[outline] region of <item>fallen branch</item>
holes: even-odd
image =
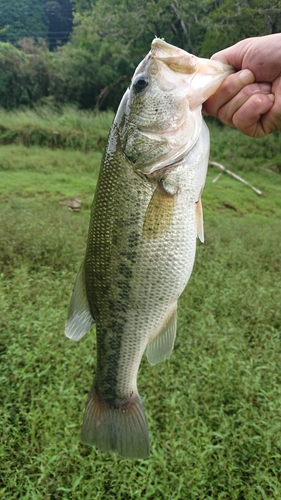
[[[275,174],[278,175],[278,171],[277,173],[276,171],[269,168],[265,168],[264,170],[269,173],[271,174]]]
[[[222,172],[221,172],[212,180],[212,184],[213,183],[217,182],[222,175]]]
[[[263,192],[250,184],[245,180],[241,177],[233,172],[227,169],[221,164],[217,162],[212,161],[208,163],[211,165],[219,168],[224,172],[231,176],[237,180],[250,187],[259,195],[263,194],[261,193]]]

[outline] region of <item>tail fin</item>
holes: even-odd
[[[136,459],[142,459],[149,457],[149,437],[147,423],[140,396],[138,394],[126,404],[119,408],[111,407],[99,397],[94,387],[92,387],[88,399],[81,431],[81,443],[92,446],[95,445],[100,450],[104,452],[113,451],[125,458]]]

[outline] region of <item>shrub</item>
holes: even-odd
[[[34,42],[26,42],[22,45],[25,50],[20,50],[8,43],[0,43],[0,106],[7,109],[11,109],[21,106],[29,106],[31,107],[43,97],[48,95],[49,79],[49,73],[46,48],[43,45],[35,46]]]

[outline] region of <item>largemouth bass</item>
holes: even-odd
[[[209,134],[201,112],[202,103],[213,93],[232,69],[218,62],[198,58],[159,39],[154,39],[150,51],[135,71],[130,87],[123,96],[111,129],[100,173],[93,204],[85,259],[78,274],[71,299],[65,333],[70,339],[79,340],[96,322],[97,352],[96,374],[89,395],[81,431],[81,442],[90,445],[95,445],[102,451],[114,451],[125,458],[146,458],[149,454],[149,439],[147,423],[137,387],[137,373],[145,349],[149,363],[156,364],[168,358],[172,351],[176,334],[177,301],[189,280],[194,262],[197,236],[203,241],[203,221],[201,197],[206,175],[209,155]]]

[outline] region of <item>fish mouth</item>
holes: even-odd
[[[163,39],[156,38],[152,41],[151,48],[151,55],[153,59],[158,60],[164,63],[174,72],[183,74],[188,75],[195,73],[197,69],[196,57],[183,50],[178,47],[173,46],[167,43]]]
[[[152,42],[151,47],[151,56],[158,67],[158,86],[164,91],[177,89],[179,86],[186,89],[186,97],[189,101],[190,109],[193,110],[215,92],[225,77],[235,71],[233,67],[219,61],[201,58],[187,52],[182,49],[173,46],[156,37]]]

